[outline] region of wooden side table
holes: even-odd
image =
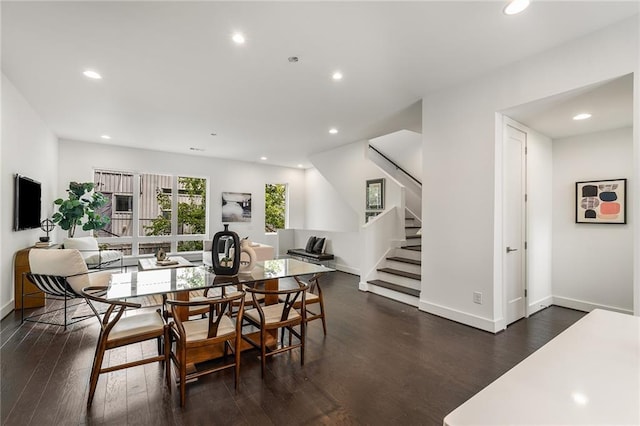
[[[17,310],[22,309],[22,281],[23,273],[30,272],[29,257],[29,253],[32,249],[36,250],[57,249],[61,246],[59,244],[55,244],[48,247],[41,248],[37,248],[34,246],[17,251],[15,255],[14,268],[14,295],[15,309]],[[44,293],[40,291],[35,285],[25,277],[25,293],[36,293],[39,297],[33,297],[25,298],[24,308],[30,308],[41,307],[45,305]]]

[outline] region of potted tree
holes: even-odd
[[[104,228],[111,221],[108,216],[99,214],[97,210],[108,202],[107,198],[101,193],[95,190],[95,184],[91,182],[80,183],[76,182],[70,182],[69,186],[67,199],[58,198],[54,202],[58,207],[58,211],[52,217],[52,221],[57,224],[64,230],[68,230],[68,237],[73,239],[77,225],[81,225],[83,230],[88,231],[96,231]]]

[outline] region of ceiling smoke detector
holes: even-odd
[[[289,62],[291,63],[295,63],[299,61],[299,57],[295,56],[290,56],[288,59]]]

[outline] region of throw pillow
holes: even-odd
[[[97,239],[90,237],[65,238],[63,242],[64,249],[74,249],[79,250],[83,258],[87,258],[93,255],[98,255],[99,249]]]
[[[314,246],[316,242],[316,238],[315,236],[311,236],[308,240],[305,249],[305,251],[310,253],[313,252]]]
[[[317,238],[313,248],[313,252],[318,254],[322,254],[324,252],[325,238]]]

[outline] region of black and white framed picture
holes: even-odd
[[[384,178],[366,180],[366,210],[384,210]]]
[[[222,192],[222,222],[251,222],[251,193]]]
[[[627,179],[612,179],[606,180],[576,182],[576,192],[575,196],[576,206],[576,223],[624,224],[626,224],[626,185]]]

